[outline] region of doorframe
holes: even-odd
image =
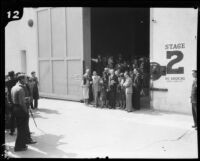
[[[153,53],[153,32],[154,18],[155,20],[154,16],[154,12],[153,8],[150,7],[149,20],[149,63],[153,61],[154,58],[152,57],[154,56]],[[153,92],[154,91],[150,90],[152,85],[153,88],[153,82],[150,77],[151,77],[151,74],[149,70],[149,90],[150,105],[150,109],[153,109]],[[150,67],[149,68],[150,70]]]

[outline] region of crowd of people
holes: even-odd
[[[39,84],[35,71],[31,72],[31,76],[28,76],[24,73],[17,72],[16,75],[14,71],[10,71],[5,77],[5,116],[6,128],[11,130],[10,131],[9,135],[13,136],[15,132],[15,128],[17,128],[17,136],[14,150],[17,151],[23,151],[27,149],[27,145],[25,144],[35,144],[36,142],[31,137],[31,133],[29,127],[29,111],[32,109],[37,109],[38,107],[38,101],[39,97],[38,84]]]
[[[90,71],[91,70],[87,68],[83,76],[82,86],[83,92],[83,97],[85,104],[89,104],[93,102],[94,107],[109,108],[120,108],[125,110],[129,112],[140,109],[140,95],[148,95],[149,81],[149,59],[144,57],[136,58],[123,59],[120,53],[114,60],[114,56],[107,57],[109,56],[102,57],[100,54],[96,59],[92,59],[92,76]]]

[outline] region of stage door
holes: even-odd
[[[40,95],[44,97],[53,98],[57,98],[71,100],[80,100],[82,97],[81,83],[84,65],[88,64],[87,63],[86,57],[89,57],[90,52],[88,46],[85,49],[83,39],[87,39],[89,43],[87,36],[84,38],[83,25],[86,22],[89,27],[88,21],[83,20],[83,9],[79,7],[72,7],[70,8],[41,8],[37,10],[37,25],[38,47],[38,67],[39,85]],[[88,56],[84,56],[87,51]],[[85,30],[89,30],[88,26]],[[87,33],[87,31],[84,32]]]

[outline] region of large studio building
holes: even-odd
[[[95,57],[96,55],[104,52],[121,53],[126,56],[133,55],[149,57],[151,62],[154,62],[166,67],[166,74],[154,81],[150,80],[150,108],[166,111],[172,111],[182,113],[191,114],[190,98],[192,81],[192,69],[196,69],[197,59],[197,33],[198,13],[197,9],[189,8],[93,8],[71,7],[63,8],[25,8],[22,20],[9,22],[5,30],[5,73],[11,70],[18,72],[25,72],[28,74],[34,70],[39,78],[40,86],[39,84],[40,95],[45,97],[79,101],[82,97],[81,86],[82,75],[85,68],[91,66],[91,57]],[[32,26],[30,21],[33,22]]]

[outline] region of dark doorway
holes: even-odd
[[[103,57],[113,56],[115,60],[120,53],[124,59],[130,61],[130,59],[140,59],[141,57],[145,57],[149,60],[149,54],[150,56],[149,48],[150,24],[149,26],[150,16],[150,9],[148,8],[106,8],[96,8],[91,8],[91,58],[97,58],[98,55],[101,55]],[[141,97],[141,105],[144,109],[144,107],[150,107],[149,92],[149,83],[147,83],[146,90],[146,96]],[[95,69],[95,65],[92,60],[92,70]]]
[[[91,45],[92,57],[96,57],[98,54],[107,55],[107,54],[111,55],[115,55],[121,52],[125,57],[134,56],[149,56],[149,8],[91,8]]]

